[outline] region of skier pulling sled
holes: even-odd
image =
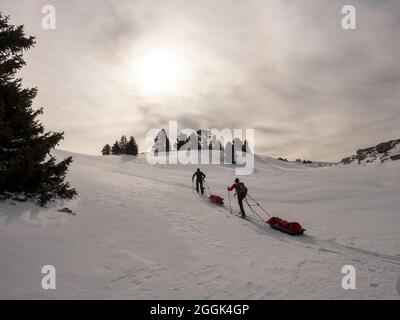
[[[232,191],[234,188],[236,192],[234,196],[237,196],[238,202],[240,208],[241,216],[242,218],[246,218],[246,215],[243,206],[243,199],[244,201],[247,195],[247,187],[245,187],[244,183],[240,182],[241,181],[237,178],[236,177],[235,182],[232,186],[228,186],[227,188],[228,192]]]
[[[192,184],[194,179],[196,176],[196,190],[199,194],[199,190],[200,190],[202,195],[205,195],[205,190],[204,186],[206,186],[209,191],[210,189],[205,180],[206,175],[198,168],[196,172],[193,174],[192,179]],[[218,195],[210,194],[208,198],[211,202],[217,205],[222,206],[224,205],[224,199]]]
[[[204,178],[205,180],[206,175],[199,169],[201,168],[197,168],[196,172],[193,174],[192,179],[192,184],[196,176],[196,190],[198,194],[199,192],[200,190],[201,192],[201,194],[204,195],[204,188],[203,183],[205,183]]]
[[[231,186],[227,186],[229,201],[229,206],[230,212],[232,212],[230,204],[230,191],[235,190],[235,196],[237,196],[238,202],[240,209],[241,218],[247,218],[243,206],[243,202],[244,200],[250,209],[252,214],[262,221],[264,221],[269,224],[272,229],[277,230],[290,235],[302,235],[306,230],[297,222],[289,222],[278,217],[274,217],[269,214],[257,201],[248,194],[248,190],[246,186],[236,178],[235,183]],[[192,183],[196,176],[196,188],[197,192],[201,191],[201,194],[204,195],[204,184],[209,191],[210,189],[204,180],[206,175],[198,169],[193,175],[192,178]],[[213,203],[220,206],[224,206],[224,199],[218,195],[210,194],[207,198]],[[260,215],[253,207],[257,207],[256,206],[260,208],[269,219],[266,222]],[[250,204],[248,198],[249,198],[251,202]]]

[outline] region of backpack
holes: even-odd
[[[239,182],[240,188],[238,193],[243,197],[246,197],[247,195],[248,190],[246,186],[245,187],[244,183],[241,182],[240,184]]]

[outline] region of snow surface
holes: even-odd
[[[93,156],[72,154],[74,161],[67,177],[80,194],[78,199],[70,201],[58,201],[43,209],[32,204],[8,201],[0,202],[0,299],[106,299],[334,299],[399,299],[400,277],[400,161],[364,166],[336,166],[313,168],[257,156],[254,175],[242,178],[252,195],[274,215],[293,221],[299,221],[307,230],[304,236],[293,237],[276,231],[253,217],[251,221],[245,221],[228,212],[225,208],[217,207],[195,193],[192,188],[191,177],[196,166],[171,165],[149,166],[144,157],[116,156]],[[223,196],[228,205],[226,186],[234,180],[234,167],[227,165],[200,165],[207,175],[207,182],[213,193]],[[54,265],[57,272],[57,289],[43,291],[41,268],[45,265]],[[341,286],[343,266],[349,264],[356,268],[356,290],[344,290]],[[66,206],[78,214],[74,216],[57,211]],[[59,159],[72,153],[56,151]],[[232,199],[233,207],[237,210],[236,199]]]

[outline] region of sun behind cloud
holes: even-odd
[[[135,59],[133,65],[133,76],[135,85],[145,94],[154,95],[160,94],[165,95],[179,94],[183,90],[183,86],[188,69],[187,61],[178,53],[172,50],[163,49],[145,53]]]

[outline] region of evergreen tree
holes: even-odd
[[[187,135],[183,133],[180,133],[177,138],[176,147],[177,150],[179,151],[184,144],[186,143],[187,139]]]
[[[223,149],[221,141],[215,136],[217,135],[212,135],[212,136],[209,143],[209,149],[212,150],[218,150],[222,151]]]
[[[126,146],[126,151],[125,149],[126,154],[131,155],[137,156],[138,154],[138,146],[134,138],[134,137],[131,136]]]
[[[169,139],[164,129],[163,129],[165,134],[166,140],[166,152],[169,152],[171,148]]]
[[[154,140],[154,144],[152,148],[153,152],[157,154],[159,152],[169,152],[170,150],[170,142],[165,130],[166,129],[161,129],[155,138]]]
[[[209,149],[209,143],[212,142],[212,138],[211,133],[209,129],[199,129],[197,132],[199,141],[200,149]],[[217,148],[218,150],[218,147]]]
[[[235,144],[233,141],[232,146],[232,164],[236,164],[236,153],[235,148]]]
[[[122,135],[120,139],[119,145],[120,149],[120,153],[122,154],[126,154],[126,149],[128,141],[126,136],[124,135]]]
[[[199,138],[196,132],[192,132],[187,138],[185,142],[186,147],[184,147],[188,150],[194,151],[195,150],[200,150],[201,148],[199,141]]]
[[[120,155],[121,153],[121,151],[120,146],[118,141],[115,141],[115,142],[111,149],[111,153],[114,155]]]
[[[233,144],[229,141],[228,141],[225,146],[224,155],[224,162],[228,164],[234,164],[234,148]]]
[[[248,145],[248,141],[246,140],[245,140],[242,146],[242,151],[245,152],[251,152],[251,151]]]
[[[243,143],[241,139],[239,138],[234,138],[233,143],[232,150],[232,163],[235,164],[236,164],[237,154],[237,152],[241,152],[243,149]]]
[[[107,144],[103,147],[102,151],[102,155],[110,155],[111,153],[111,148],[109,144]]]
[[[214,134],[211,138],[211,140],[209,142],[208,146],[209,150],[217,150],[219,147],[219,145],[217,145],[217,139],[215,135]]]
[[[25,37],[23,26],[13,26],[8,23],[9,19],[0,13],[0,194],[5,195],[9,193],[23,193],[28,197],[36,199],[40,205],[44,206],[47,202],[55,198],[73,198],[77,193],[65,180],[66,173],[73,157],[68,157],[58,162],[49,152],[56,147],[63,138],[63,133],[53,132],[45,132],[44,127],[37,118],[42,113],[42,109],[34,110],[32,106],[33,101],[37,94],[37,88],[22,88],[22,80],[16,77],[16,72],[24,66],[23,52],[34,46],[35,42],[34,37]]]

